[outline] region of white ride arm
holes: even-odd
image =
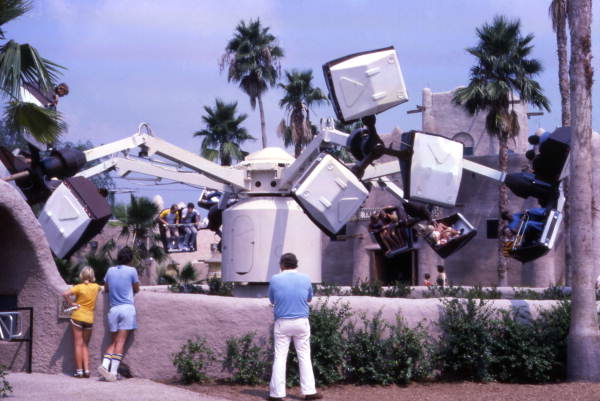
[[[145,146],[149,155],[157,154],[167,159],[181,164],[197,172],[206,176],[211,180],[224,184],[228,184],[238,189],[246,189],[245,173],[241,170],[230,167],[224,167],[205,159],[198,155],[156,137],[148,133],[138,132],[130,137],[91,149],[84,152],[87,161],[95,160],[104,157],[141,146]],[[144,123],[139,127],[146,126]]]
[[[213,180],[201,174],[195,172],[183,171],[171,166],[158,165],[140,160],[115,157],[88,169],[80,172],[76,175],[88,178],[111,170],[115,170],[119,176],[124,177],[133,172],[166,179],[185,184],[201,187],[205,187],[220,191],[224,191],[226,186],[221,183]]]

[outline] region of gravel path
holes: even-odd
[[[112,383],[101,381],[96,377],[88,379],[78,379],[63,375],[52,375],[36,373],[31,374],[23,373],[9,373],[7,379],[13,388],[13,392],[4,400],[11,401],[154,401],[228,401],[230,400],[216,396],[211,396],[164,384],[144,379],[127,379]]]
[[[406,387],[392,386],[369,386],[339,385],[318,389],[324,394],[324,401],[483,401],[600,401],[600,383],[565,383],[536,385],[516,384],[457,382],[455,383],[444,383],[412,384]],[[184,388],[203,394],[221,397],[237,401],[263,401],[268,394],[268,386],[230,386],[218,384],[184,386]],[[291,401],[303,400],[298,388],[288,389],[286,400]]]

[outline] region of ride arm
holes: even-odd
[[[141,147],[147,155],[157,154],[171,161],[178,163],[206,176],[212,180],[224,184],[230,185],[238,189],[245,189],[245,174],[242,170],[238,170],[230,167],[224,167],[205,159],[200,156],[147,133],[138,132],[130,137],[91,149],[84,151],[84,154],[87,161],[91,161],[117,153],[138,147]]]
[[[189,185],[210,188],[215,190],[224,191],[225,187],[222,183],[215,181],[201,174],[195,172],[181,171],[172,166],[158,165],[140,160],[119,157],[115,157],[108,160],[86,170],[80,172],[75,176],[81,176],[87,178],[97,175],[110,170],[115,170],[119,176],[125,177],[132,172],[134,172],[166,179]]]

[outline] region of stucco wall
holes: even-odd
[[[167,379],[177,375],[170,358],[186,340],[198,335],[206,338],[210,347],[222,354],[226,339],[253,331],[260,336],[268,336],[272,325],[272,310],[267,299],[251,299],[185,294],[161,293],[144,289],[136,298],[139,329],[128,340],[125,361],[136,377]],[[11,186],[0,181],[0,249],[3,259],[0,265],[0,295],[17,295],[19,306],[34,306],[34,319],[33,370],[37,372],[56,373],[71,373],[74,368],[71,331],[67,319],[58,319],[58,302],[62,291],[67,288],[57,272],[41,228],[27,205]],[[399,312],[411,327],[425,320],[434,335],[441,310],[437,299],[398,299],[359,297],[345,297],[343,302],[348,302],[355,312],[375,313],[381,310],[385,319],[392,321]],[[101,352],[110,341],[110,334],[106,331],[105,318],[107,311],[106,295],[102,294],[98,299],[95,323],[90,345],[92,367],[99,365]],[[0,362],[13,370],[25,370],[26,345],[0,342]],[[554,303],[550,301],[527,302],[523,301],[498,300],[494,302],[497,307],[508,308],[518,306],[526,307],[535,313],[538,307],[548,307]],[[210,371],[210,375],[222,375],[220,365],[216,364]]]

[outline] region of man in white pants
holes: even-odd
[[[310,341],[309,308],[308,304],[312,298],[312,287],[310,278],[306,275],[297,271],[298,262],[296,256],[291,253],[286,253],[280,257],[280,265],[281,273],[275,275],[271,278],[269,288],[269,298],[274,307],[275,320],[274,325],[274,360],[268,400],[274,401],[283,399],[286,394],[286,363],[290,343],[293,339],[299,362],[301,390],[306,400],[322,399],[322,395],[316,391],[315,383],[310,354]]]

